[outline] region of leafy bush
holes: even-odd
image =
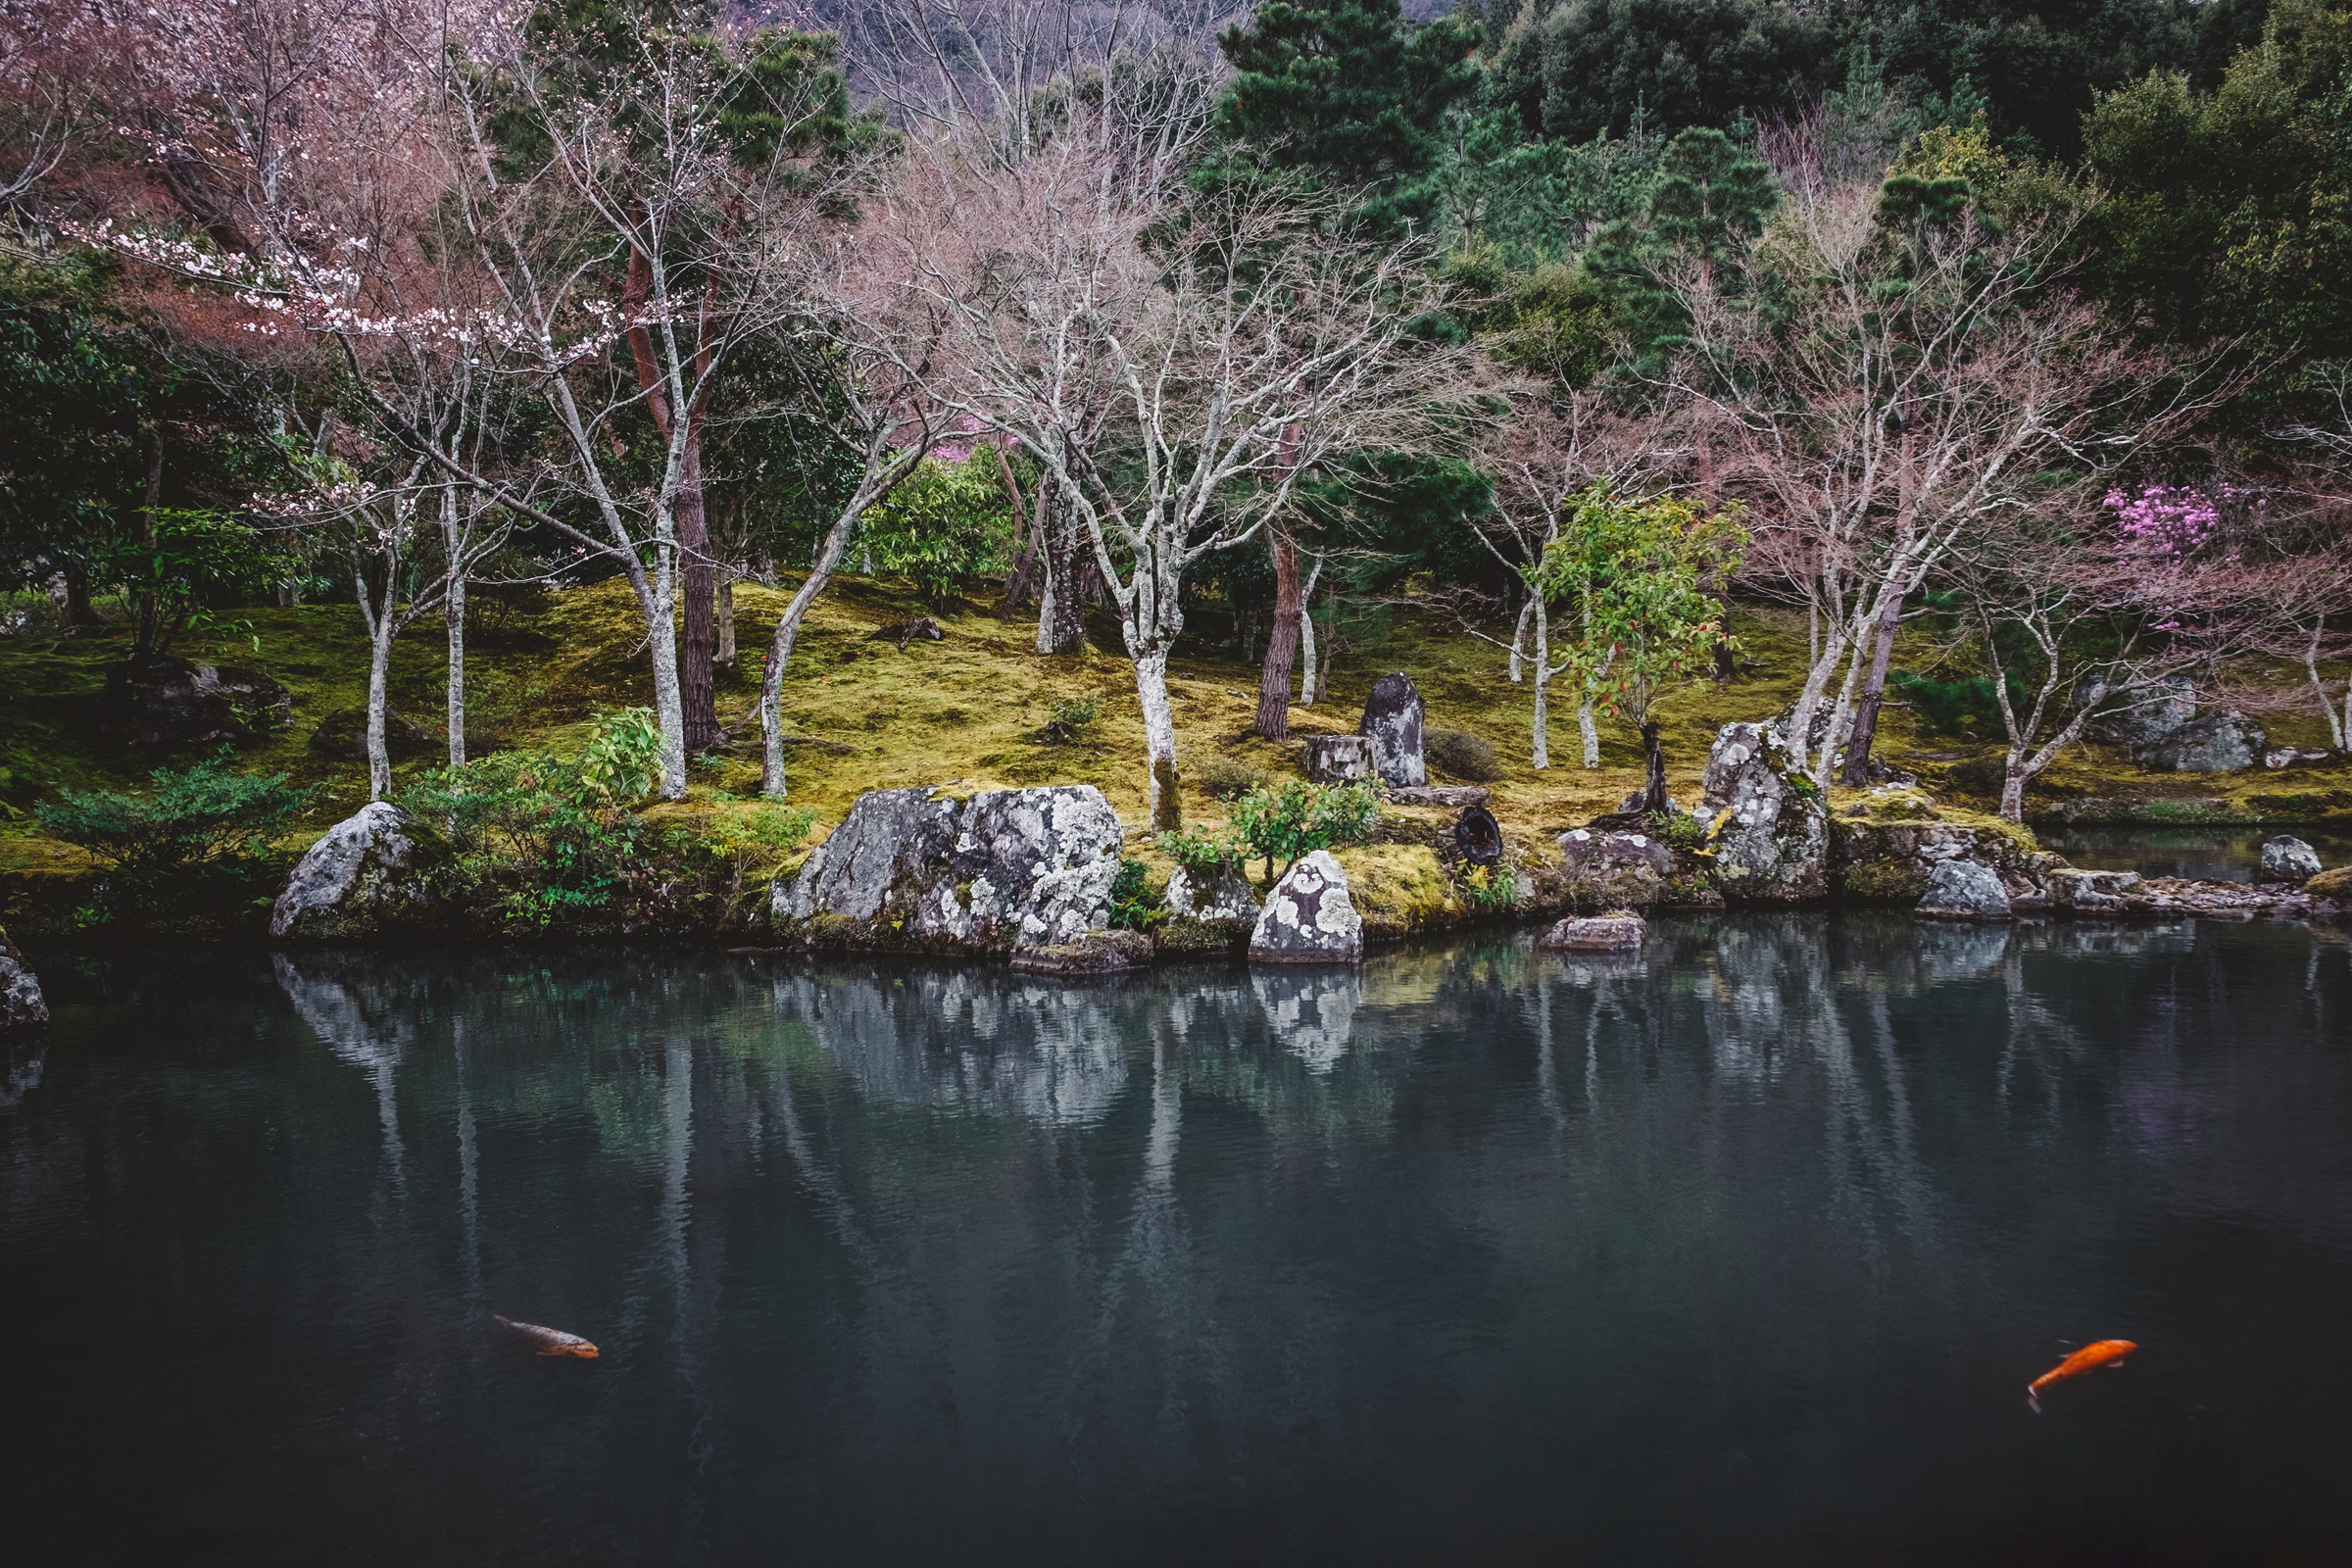
[[[1654,834],[1669,848],[1676,850],[1693,850],[1703,847],[1708,841],[1708,832],[1698,816],[1683,813],[1676,813],[1652,818]]]
[[[1276,788],[1251,790],[1233,804],[1229,820],[1239,858],[1265,859],[1268,882],[1275,880],[1274,861],[1281,858],[1285,872],[1307,853],[1367,839],[1380,818],[1376,788],[1368,782],[1332,786],[1288,779]]]
[[[642,821],[622,807],[649,794],[661,780],[660,738],[649,710],[631,709],[600,719],[576,758],[538,752],[500,752],[459,767],[430,770],[406,792],[399,803],[415,815],[443,824],[458,855],[457,871],[466,903],[496,909],[513,921],[542,927],[612,906],[622,894],[674,884],[677,873],[699,858],[729,862],[744,849],[803,840],[814,815],[776,808],[755,815],[753,827],[725,826],[709,835],[670,833],[649,847]]]
[[[226,882],[239,889],[266,877],[277,864],[272,838],[312,803],[316,790],[288,787],[283,773],[263,777],[231,772],[225,751],[181,772],[160,767],[151,774],[156,789],[146,798],[111,792],[64,792],[61,804],[36,804],[35,811],[51,835],[83,848],[106,868],[110,898],[141,911],[158,911],[189,898],[206,885]]]
[[[1470,866],[1462,875],[1460,885],[1463,899],[1471,908],[1486,912],[1500,912],[1515,907],[1517,901],[1516,877],[1509,865]]]
[[[960,464],[927,460],[893,494],[867,512],[864,522],[865,544],[878,573],[910,578],[926,603],[945,609],[969,579],[1007,566],[1011,513],[992,452],[976,449]]]
[[[1263,769],[1229,758],[1213,757],[1197,770],[1196,777],[1212,797],[1221,800],[1229,800],[1271,785],[1272,777]]]
[[[1475,735],[1456,730],[1433,729],[1424,733],[1424,755],[1426,761],[1452,777],[1476,783],[1492,782],[1501,777],[1503,771],[1493,746]]]
[[[1163,832],[1156,837],[1156,847],[1196,877],[1213,875],[1220,870],[1238,865],[1240,848],[1231,833],[1197,825],[1179,833]]]
[[[1131,858],[1122,858],[1119,871],[1112,886],[1110,923],[1112,927],[1142,931],[1165,917],[1166,911],[1152,895],[1148,887],[1149,870],[1145,862]]]

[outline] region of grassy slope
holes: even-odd
[[[1112,624],[1097,616],[1095,655],[1051,659],[1034,653],[1032,620],[1000,621],[974,601],[944,616],[948,640],[900,649],[867,634],[921,608],[901,585],[846,579],[816,609],[800,641],[786,692],[792,796],[832,823],[865,790],[926,784],[969,790],[1049,782],[1095,783],[1131,823],[1144,819],[1141,720]],[[1295,771],[1298,736],[1352,730],[1373,678],[1391,668],[1408,671],[1423,691],[1432,726],[1470,731],[1493,744],[1505,771],[1492,786],[1497,815],[1519,835],[1552,834],[1610,808],[1641,781],[1637,739],[1626,726],[1603,722],[1602,768],[1583,770],[1572,708],[1555,699],[1550,770],[1528,766],[1530,692],[1503,679],[1500,651],[1459,635],[1449,616],[1402,607],[1355,634],[1336,664],[1328,703],[1293,712],[1293,743],[1278,747],[1251,734],[1257,669],[1232,659],[1221,617],[1203,615],[1171,663],[1181,760],[1192,779],[1217,754],[1280,774]],[[477,630],[469,668],[476,755],[494,744],[564,745],[596,710],[648,701],[649,678],[634,606],[619,583],[553,595],[538,612]],[[0,800],[20,814],[0,828],[0,869],[77,870],[79,854],[42,838],[24,808],[58,788],[134,786],[152,762],[99,747],[87,720],[119,643],[89,638],[0,641]],[[365,648],[355,608],[333,605],[251,612],[261,643],[196,640],[176,650],[190,658],[262,667],[295,692],[294,728],[242,754],[246,764],[327,786],[310,831],[341,817],[366,798],[363,766],[313,753],[306,742],[321,717],[365,700]],[[1671,788],[1679,800],[1693,799],[1709,737],[1721,723],[1769,715],[1792,699],[1804,664],[1802,620],[1761,609],[1735,621],[1748,652],[1740,679],[1724,688],[1702,682],[1662,704]],[[2079,748],[2060,762],[2041,801],[2091,795],[2109,800],[2222,799],[2239,813],[2286,819],[2352,812],[2278,807],[2278,794],[2352,791],[2352,767],[2203,777],[2137,773],[2116,753]],[[738,591],[741,655],[719,683],[720,719],[743,744],[694,775],[695,810],[713,809],[711,796],[758,791],[756,691],[766,635],[784,592],[748,585]],[[443,650],[437,622],[425,622],[401,643],[393,668],[394,708],[438,732]],[[1040,736],[1054,699],[1099,693],[1102,715],[1078,744],[1049,745]],[[1919,737],[1900,709],[1890,710],[1881,754],[1984,753],[1989,742]],[[2325,744],[2317,715],[2265,715],[2278,742]],[[1186,812],[1216,816],[1222,808],[1196,786],[1187,786]],[[1934,764],[1918,764],[1931,785],[1958,794]],[[1396,868],[1405,882],[1426,875],[1418,865]]]

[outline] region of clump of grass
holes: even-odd
[[[1500,778],[1503,771],[1493,746],[1482,738],[1463,731],[1432,728],[1424,734],[1424,757],[1428,763],[1452,777],[1474,783],[1489,783]]]
[[[1266,788],[1273,782],[1267,770],[1230,758],[1219,756],[1212,758],[1196,769],[1195,776],[1211,797],[1221,800],[1233,800],[1255,790]]]

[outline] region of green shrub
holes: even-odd
[[[634,707],[599,720],[575,767],[583,793],[608,806],[624,805],[650,796],[662,780],[662,738],[652,710]]]
[[[1676,850],[1695,850],[1704,846],[1708,838],[1707,829],[1696,815],[1675,813],[1651,819],[1654,833],[1668,848]]]
[[[1226,757],[1213,757],[1197,770],[1196,777],[1210,796],[1220,800],[1231,800],[1254,790],[1268,787],[1273,781],[1264,769]]]
[[[263,777],[231,772],[225,751],[181,772],[160,767],[151,774],[155,790],[145,798],[110,792],[63,792],[61,804],[36,804],[35,811],[51,835],[83,848],[105,868],[108,902],[148,913],[168,908],[214,885],[241,889],[268,878],[282,858],[273,852],[273,837],[312,803],[316,790],[288,787],[283,773]]]
[[[1074,731],[1090,726],[1099,718],[1102,706],[1101,697],[1090,696],[1082,698],[1056,700],[1049,707],[1049,718],[1053,724]]]
[[[1163,832],[1156,837],[1156,847],[1196,877],[1212,876],[1220,870],[1238,865],[1240,847],[1230,833],[1197,825],[1178,833]]]
[[[1888,671],[1886,684],[1889,694],[1910,708],[1925,731],[1957,735],[1984,726],[1998,731],[2001,727],[1999,704],[1992,676],[1978,676],[1943,682],[1916,672],[1897,668]],[[2012,703],[2022,709],[2031,708],[2031,697],[2016,676],[2007,677]]]
[[[1458,730],[1435,729],[1424,732],[1424,756],[1427,762],[1452,777],[1476,783],[1492,782],[1501,777],[1503,770],[1492,745],[1479,737]]]
[[[1459,884],[1464,901],[1471,908],[1484,912],[1502,912],[1514,907],[1517,903],[1516,875],[1507,864],[1469,866],[1462,874]]]
[[[1143,931],[1166,917],[1166,910],[1152,894],[1148,886],[1149,867],[1143,861],[1130,858],[1122,858],[1119,871],[1112,886],[1110,923],[1112,927]]]
[[[1265,859],[1268,882],[1275,880],[1274,860],[1281,859],[1285,873],[1306,853],[1367,839],[1380,818],[1376,787],[1368,782],[1330,786],[1290,779],[1275,788],[1253,790],[1233,803],[1229,823],[1240,858]]]

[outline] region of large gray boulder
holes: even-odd
[[[125,662],[110,673],[99,699],[97,716],[101,732],[129,746],[164,751],[250,739],[282,730],[292,722],[292,696],[286,687],[257,670],[195,663],[167,655]]]
[[[1828,818],[1817,791],[1806,781],[1786,771],[1780,731],[1774,724],[1736,723],[1723,726],[1711,748],[1697,815],[1714,834],[1716,882],[1727,901],[1749,903],[1789,904],[1823,899],[1827,894]]]
[[[1936,918],[1995,920],[2009,918],[2012,913],[2011,897],[2000,876],[1989,867],[1971,860],[1952,858],[1936,861],[1929,877],[1927,888],[1914,911],[1920,915]]]
[[[2243,714],[2231,710],[2185,722],[2140,753],[2142,763],[2153,770],[2209,773],[2236,771],[2254,766],[2269,748],[2266,733]]]
[[[1344,869],[1328,852],[1317,850],[1306,855],[1282,877],[1265,901],[1250,942],[1249,956],[1254,962],[1353,964],[1361,961],[1363,951],[1363,925],[1349,896]]]
[[[20,950],[0,931],[0,1031],[29,1028],[47,1023],[51,1017],[37,978]]]
[[[273,906],[270,932],[275,939],[306,942],[338,942],[429,932],[444,925],[448,911],[438,881],[452,855],[445,841],[395,805],[375,801],[327,832],[301,858]]]
[[[2300,884],[2321,873],[2322,867],[2315,851],[2310,845],[2294,837],[2282,835],[2268,839],[2261,848],[2261,879],[2267,882],[2288,882]]]
[[[1051,786],[982,793],[962,802],[920,788],[866,794],[794,877],[775,884],[770,906],[777,920],[807,928],[803,934],[827,945],[908,947],[992,954],[1068,945],[1108,922],[1111,888],[1119,871],[1122,831],[1108,801],[1092,786]]]
[[[2137,694],[2138,699],[2104,724],[2106,732],[2124,745],[2139,750],[2159,745],[2196,718],[2197,708],[2192,681],[2183,676],[2173,676],[2157,682]]]
[[[1663,842],[1648,834],[1577,828],[1560,836],[1563,886],[1578,907],[1644,909],[1664,900],[1675,870],[1675,857]]]
[[[1358,730],[1371,744],[1373,767],[1380,778],[1391,785],[1416,787],[1428,783],[1424,751],[1425,710],[1414,683],[1400,670],[1380,677],[1373,686]]]

